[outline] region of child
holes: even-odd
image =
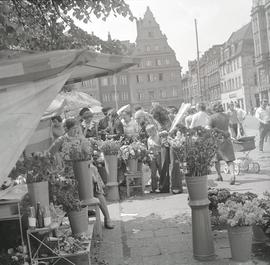
[[[150,153],[151,163],[150,161],[151,179],[151,193],[158,192],[157,187],[157,171],[158,171],[160,176],[161,168],[161,141],[155,126],[153,125],[147,125],[146,127],[146,131],[149,136],[147,143],[148,149]]]

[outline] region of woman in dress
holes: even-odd
[[[64,156],[63,150],[70,148],[71,145],[75,147],[80,145],[84,151],[84,144],[87,140],[81,132],[81,128],[77,122],[74,118],[68,118],[64,124],[64,128],[66,132],[63,136],[59,137],[51,146],[48,151],[49,154],[53,155],[59,152],[63,155],[63,159],[65,163],[65,168],[64,172],[66,173],[68,178],[75,178],[73,171],[72,162],[68,155]],[[99,199],[100,204],[100,208],[104,216],[104,222],[105,228],[109,229],[113,229],[114,227],[112,224],[104,195],[103,188],[104,185],[100,176],[95,166],[91,162],[89,173],[92,173],[95,190],[94,191],[95,196]]]
[[[215,158],[215,166],[218,176],[217,181],[223,181],[222,175],[221,174],[220,161],[223,160],[226,162],[230,170],[231,178],[230,184],[233,185],[235,184],[235,180],[234,165],[235,156],[233,147],[232,143],[230,139],[229,126],[229,119],[228,115],[224,113],[224,111],[223,107],[221,103],[217,103],[213,106],[213,110],[215,113],[210,116],[209,120],[209,124],[208,128],[215,128],[217,129],[225,135],[224,141],[220,142],[218,147],[218,151]]]
[[[128,136],[129,137],[136,137],[138,134],[138,125],[134,119],[133,120],[131,111],[123,111],[122,114],[123,119],[122,121],[124,130],[124,134]]]

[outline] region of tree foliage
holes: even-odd
[[[38,50],[72,49],[77,48],[83,48],[91,46],[100,51],[119,54],[122,50],[121,43],[116,40],[103,41],[93,34],[89,34],[85,31],[75,25],[74,18],[86,23],[91,22],[91,18],[96,17],[105,20],[110,14],[123,16],[133,20],[134,18],[130,9],[124,0],[0,0],[0,49],[15,49]]]

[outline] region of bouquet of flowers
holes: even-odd
[[[93,154],[94,149],[93,148],[93,143],[91,140],[84,138],[79,138],[68,142],[64,144],[62,148],[63,158],[66,161],[87,161],[91,159]]]
[[[262,223],[262,227],[265,233],[269,236],[270,236],[270,192],[265,191],[264,196],[261,200],[260,198],[260,207],[264,209],[265,211],[264,217],[264,222]]]
[[[81,206],[81,202],[79,199],[78,189],[76,180],[70,179],[58,178],[60,179],[55,180],[55,182],[51,183],[50,190],[50,195],[53,202],[57,205],[62,205],[64,211],[67,212],[72,211],[81,210],[82,204]]]
[[[220,219],[221,223],[225,223],[232,227],[239,226],[248,226],[253,225],[259,223],[263,221],[263,216],[265,212],[260,206],[260,201],[256,198],[251,201],[247,201],[243,203],[234,201],[229,199],[225,202],[227,203],[219,203],[218,206],[218,210],[220,215]]]
[[[54,159],[53,157],[49,157],[43,154],[43,153],[38,152],[29,157],[22,157],[24,158],[18,160],[16,164],[16,165],[11,172],[10,171],[9,177],[14,180],[21,178],[23,178],[23,182],[30,183],[34,183],[38,182],[47,181],[53,178],[57,175],[57,171],[54,165]]]
[[[187,176],[200,176],[207,175],[210,167],[212,166],[212,161],[217,152],[218,142],[223,140],[226,135],[214,129],[208,130],[201,127],[197,127],[193,129],[188,129],[183,126],[178,128],[177,136],[173,139],[169,137],[169,142],[180,163],[180,166],[183,172]]]
[[[127,145],[125,145],[121,146],[120,151],[120,156],[124,159],[122,160],[135,159],[142,159],[143,157],[146,153],[146,146],[140,142],[132,142],[131,144]]]
[[[112,140],[99,141],[98,145],[101,152],[103,152],[104,155],[118,155],[120,149],[121,143],[122,142],[114,140],[110,139]]]

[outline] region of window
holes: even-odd
[[[148,37],[153,37],[153,34],[150,30],[148,33]]]
[[[154,91],[148,91],[149,99],[149,100],[153,100],[154,98]]]
[[[139,75],[136,75],[136,79],[137,83],[140,83],[140,80]]]
[[[236,88],[234,86],[234,79],[232,79],[232,89]]]
[[[151,48],[148,44],[146,47],[146,51],[150,51],[151,49]]]
[[[160,59],[156,59],[156,65],[159,66],[163,63],[162,62]]]
[[[155,45],[155,51],[158,51],[159,50],[159,46],[157,45]]]
[[[163,73],[159,73],[159,81],[162,81],[163,79]]]
[[[139,101],[140,100],[144,97],[143,96],[142,93],[138,92],[137,96]]]
[[[146,62],[146,66],[150,67],[151,65],[152,67],[152,61],[151,60],[147,60]]]
[[[170,75],[170,80],[175,80],[176,78],[176,74],[173,72],[171,72]]]
[[[154,74],[147,74],[147,78],[148,82],[152,82],[155,81],[155,77]]]
[[[162,98],[166,98],[167,94],[165,89],[164,89],[162,90],[161,91],[161,96]]]
[[[120,78],[120,84],[124,84],[123,85],[127,84],[127,76],[125,75],[121,75]]]
[[[124,91],[123,93],[122,91],[122,100],[124,101],[128,101],[129,99],[128,92]]]
[[[237,89],[238,87],[238,80],[239,79],[235,78],[235,85]]]
[[[241,76],[238,77],[238,82],[240,88],[242,85],[241,80]]]
[[[166,65],[169,65],[170,63],[170,61],[167,57],[165,60]]]
[[[105,77],[101,79],[101,85],[104,86],[108,86],[108,79],[109,78]]]
[[[175,87],[173,87],[173,97],[177,97],[177,88]]]

